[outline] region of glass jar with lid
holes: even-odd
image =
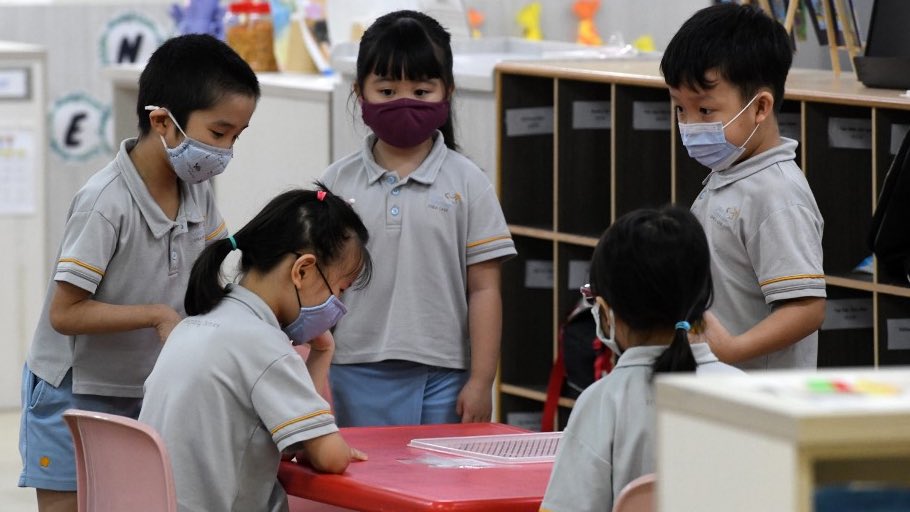
[[[225,22],[225,35],[226,41],[250,66],[256,72],[269,72],[278,70],[277,62],[274,53],[273,37],[274,32],[270,8],[267,2],[242,0],[229,4]]]

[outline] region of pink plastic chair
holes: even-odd
[[[74,438],[77,472],[78,512],[106,512],[117,511],[140,512],[177,512],[175,487],[170,458],[161,438],[153,428],[130,418],[96,412],[71,409],[65,412],[64,417]]]
[[[621,491],[613,508],[613,512],[656,512],[656,476],[653,472],[639,477],[628,483]]]

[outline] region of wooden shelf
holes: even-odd
[[[535,239],[552,241],[556,240],[557,233],[551,229],[546,229],[542,228],[525,226],[519,225],[509,224],[508,227],[512,235],[522,236]]]
[[[825,280],[827,285],[835,286],[852,289],[872,292],[877,290],[882,285],[877,285],[871,281],[871,276],[869,276],[869,281],[860,279],[838,276],[825,275]]]
[[[546,401],[546,392],[527,387],[520,386],[503,383],[499,385],[502,393],[527,399],[543,403]],[[559,406],[569,408],[574,407],[575,401],[576,400],[564,397],[560,397],[558,402]]]
[[[887,284],[880,283],[876,285],[876,291],[883,294],[892,295],[901,297],[910,298],[910,288],[902,286]],[[908,316],[910,316],[910,312],[908,312]]]
[[[577,235],[566,233],[556,233],[554,239],[564,243],[595,248],[599,240],[597,237],[593,237],[581,235]]]
[[[519,256],[503,264],[503,318],[502,381],[499,392],[520,408],[522,399],[543,402],[544,392],[526,384],[544,381],[554,358],[559,327],[578,299],[577,287],[585,282],[584,268],[601,233],[620,215],[639,207],[658,207],[671,202],[687,205],[699,194],[707,171],[689,157],[679,140],[669,96],[656,60],[575,60],[565,61],[504,62],[497,65],[499,193],[508,224],[519,248]],[[896,128],[910,125],[910,99],[900,91],[866,88],[849,73],[836,78],[829,71],[793,69],[788,78],[782,113],[786,123],[782,132],[798,140],[797,160],[806,176],[825,222],[823,241],[825,279],[830,300],[858,301],[872,312],[872,325],[858,328],[827,329],[819,332],[819,366],[868,366],[910,363],[910,351],[887,339],[895,320],[910,320],[910,287],[851,272],[857,263],[870,254],[865,242],[875,204],[892,157]],[[525,114],[538,124],[506,126]]]

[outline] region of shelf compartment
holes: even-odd
[[[499,196],[504,213],[510,223],[553,229],[554,145],[554,88],[552,79],[514,75],[500,74],[500,161],[500,181]]]
[[[611,223],[611,105],[611,86],[598,83],[558,80],[557,136],[558,180],[557,214],[558,220],[557,231],[592,236],[598,236]],[[583,209],[578,206],[584,197],[586,205]]]
[[[674,128],[673,133],[675,149],[676,170],[675,171],[675,195],[674,202],[679,205],[685,207],[690,207],[703,188],[702,183],[710,173],[710,170],[689,156],[687,150],[682,142],[677,128]]]
[[[905,365],[910,364],[910,298],[878,294],[878,323],[879,365]]]
[[[871,292],[834,286],[827,286],[826,317],[825,322],[818,333],[818,367],[842,367],[871,366],[875,362],[873,319],[873,296]]]
[[[502,294],[503,316],[502,354],[500,366],[502,381],[519,385],[545,384],[553,361],[554,334],[553,311],[554,286],[553,267],[554,246],[552,242],[523,237],[514,237],[518,256],[507,261],[502,266]]]
[[[641,207],[659,207],[671,202],[671,157],[670,152],[672,119],[669,94],[666,89],[640,88],[625,86],[615,86],[613,105],[615,126],[623,128],[615,130],[614,137],[615,164],[614,169],[615,180],[614,199],[615,205],[614,218]]]
[[[823,241],[824,265],[827,274],[840,275],[846,274],[871,253],[866,244],[872,211],[872,163],[871,140],[871,112],[869,108],[811,103],[806,103],[806,175],[825,223]],[[850,191],[848,203],[845,189]]]
[[[589,275],[590,263],[593,253],[593,248],[566,244],[558,244],[558,265],[556,298],[560,324],[564,323],[569,315],[579,304],[581,297],[579,290],[581,286],[589,282]]]
[[[500,414],[499,421],[509,424],[519,426],[528,430],[539,431],[542,420],[543,402],[539,400],[531,399],[518,395],[503,392],[499,394],[500,406]]]
[[[875,114],[875,151],[876,187],[873,200],[877,201],[885,178],[892,162],[899,148],[904,135],[910,128],[910,112],[897,110],[883,109],[876,109]]]
[[[546,397],[546,389],[542,386],[525,387],[502,383],[500,389],[500,398],[502,402],[502,420],[507,420],[509,412],[530,413],[542,413]],[[559,397],[556,422],[554,426],[556,430],[565,430],[571,411],[575,404],[575,400],[567,397]]]

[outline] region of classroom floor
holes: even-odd
[[[19,410],[0,409],[0,512],[37,512],[34,489],[23,489],[16,487],[21,469],[21,463],[18,450]]]

